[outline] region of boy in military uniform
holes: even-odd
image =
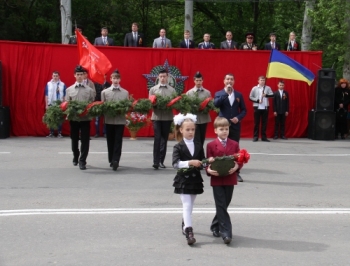
[[[122,148],[123,136],[124,128],[126,124],[126,119],[124,114],[112,117],[105,115],[106,132],[108,152],[108,157],[110,165],[115,172],[118,168],[121,155]],[[120,74],[118,70],[115,70],[111,75],[112,86],[102,91],[101,96],[101,101],[106,102],[113,102],[123,100],[129,98],[129,92],[120,86]]]
[[[82,171],[86,169],[86,159],[88,155],[89,150],[90,138],[90,117],[84,116],[80,117],[78,121],[70,121],[70,127],[71,143],[73,154],[73,165],[76,166],[79,162],[79,167]],[[84,69],[79,64],[75,69],[74,77],[76,78],[76,82],[66,90],[66,98],[65,98],[67,102],[71,101],[90,102],[94,102],[95,95],[93,89],[88,86],[83,84],[83,77]],[[80,152],[78,147],[79,143],[79,132],[81,132],[81,147]]]
[[[195,139],[200,142],[203,147],[204,143],[206,134],[207,124],[212,121],[211,120],[209,113],[205,114],[199,113],[194,113],[197,117],[195,135]],[[194,79],[195,87],[189,90],[186,94],[186,95],[194,97],[197,97],[204,100],[208,98],[211,98],[211,94],[209,90],[205,89],[202,85],[203,83],[203,79],[202,75],[199,71],[195,74]]]

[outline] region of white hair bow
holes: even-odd
[[[181,126],[181,125],[185,119],[189,119],[193,121],[195,124],[197,120],[197,116],[193,114],[189,113],[188,113],[185,115],[184,115],[180,113],[179,114],[174,116],[173,120],[175,125],[177,125]]]

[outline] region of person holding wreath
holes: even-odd
[[[160,168],[165,168],[164,161],[166,156],[168,136],[169,134],[173,116],[172,110],[170,109],[163,110],[157,109],[157,106],[154,106],[151,118],[153,126],[154,132],[153,157],[153,163],[152,167],[156,170]],[[171,96],[177,93],[176,92],[175,89],[168,84],[168,74],[165,69],[161,69],[158,74],[159,83],[153,87],[149,91],[149,97],[158,95],[163,96]]]
[[[106,115],[105,114],[106,136],[108,152],[108,158],[110,165],[115,172],[118,169],[121,156],[124,129],[126,122],[125,114],[119,114],[113,117]],[[119,71],[115,70],[111,75],[111,79],[112,85],[108,88],[102,91],[101,96],[101,102],[110,102],[124,100],[129,98],[129,92],[121,87],[120,84],[121,77]]]

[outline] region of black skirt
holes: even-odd
[[[174,179],[173,187],[175,188],[173,193],[180,194],[201,194],[204,192],[203,188],[204,186],[202,177],[200,171],[201,170],[195,169],[188,171],[184,173],[180,173],[178,172]]]

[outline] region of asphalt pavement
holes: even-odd
[[[0,140],[0,266],[85,265],[267,265],[350,265],[350,139],[331,141],[317,141],[306,139],[273,140],[269,143],[247,139],[241,139],[240,147],[248,150],[252,157],[241,172],[244,182],[235,186],[230,212],[233,228],[233,242],[226,246],[221,239],[213,237],[209,229],[215,210],[209,179],[203,171],[204,194],[197,196],[193,216],[193,227],[197,242],[189,247],[181,231],[182,206],[179,196],[173,193],[172,181],[176,172],[171,166],[172,148],[176,142],[169,141],[165,169],[153,170],[152,165],[153,138],[124,139],[120,168],[115,172],[109,167],[106,141],[104,137],[90,140],[90,151],[87,161],[87,170],[83,171],[72,165],[72,156],[69,136],[64,138],[14,137]]]

